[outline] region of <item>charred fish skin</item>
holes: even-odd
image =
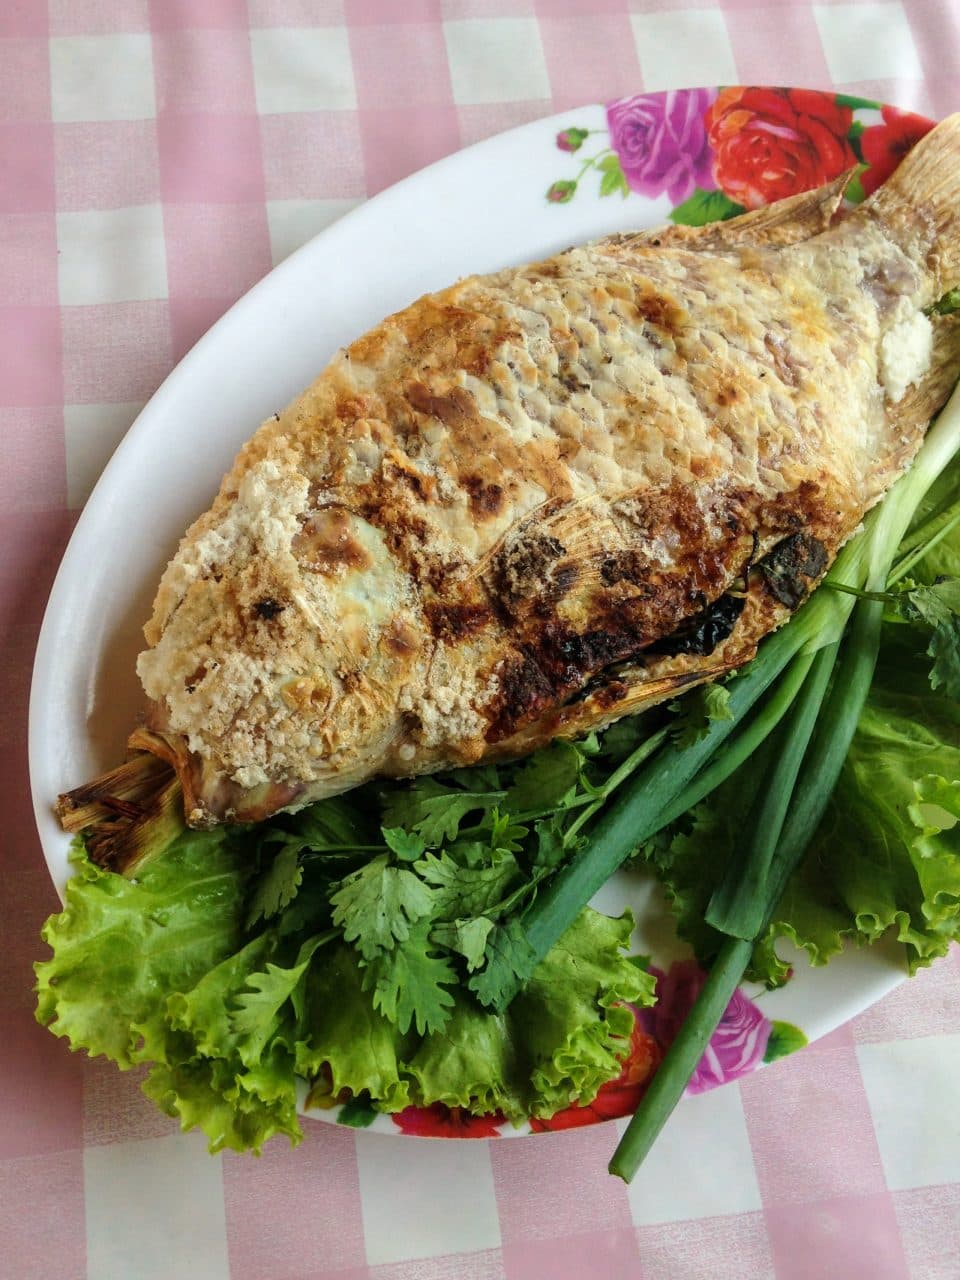
[[[522,753],[558,736],[581,733],[742,664],[814,586],[864,515],[908,465],[960,368],[960,336],[951,318],[927,318],[927,307],[960,279],[960,116],[928,134],[872,199],[837,222],[843,181],[716,226],[615,236],[525,267],[468,279],[412,304],[340,352],[315,384],[245,445],[209,511],[188,530],[161,581],[138,669],[148,700],[148,724],[175,757],[191,824],[257,820],[385,774],[397,776]]]

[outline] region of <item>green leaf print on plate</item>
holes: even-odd
[[[745,212],[744,206],[733,201],[721,191],[713,191],[709,192],[698,189],[686,200],[669,214],[670,220],[678,224],[697,227],[734,217]]]
[[[772,1019],[771,1027],[763,1062],[766,1064],[788,1055],[806,1046],[808,1042],[806,1035],[797,1027],[787,1022]]]

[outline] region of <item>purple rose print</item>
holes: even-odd
[[[752,1000],[738,989],[732,998],[716,1030],[687,1087],[687,1093],[699,1093],[752,1072],[763,1062],[771,1032],[771,1023]],[[657,977],[657,1002],[652,1008],[641,1010],[640,1017],[643,1025],[665,1052],[673,1041],[705,982],[707,976],[693,959],[672,964],[668,973],[655,968],[649,970]]]
[[[712,156],[704,123],[704,114],[718,93],[712,89],[692,89],[624,98],[607,105],[607,117],[612,145],[619,157],[621,168],[630,188],[649,197],[656,197],[666,192],[674,206],[684,202],[696,189],[715,190],[717,185],[712,175]]]

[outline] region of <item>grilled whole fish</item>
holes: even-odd
[[[952,320],[923,312],[960,279],[960,116],[951,117],[921,142],[874,198],[837,220],[844,181],[717,225],[618,235],[528,266],[466,280],[412,304],[340,352],[313,386],[245,445],[209,511],[190,528],[163,576],[138,665],[156,748],[176,765],[191,825],[257,820],[383,775],[399,776],[514,755],[610,721],[749,661],[760,639],[787,619],[870,508],[908,465],[960,369],[960,333]]]

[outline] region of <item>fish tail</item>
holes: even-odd
[[[890,177],[861,207],[863,215],[877,217],[902,248],[926,260],[940,294],[960,284],[960,115],[959,111],[947,117],[913,147]]]

